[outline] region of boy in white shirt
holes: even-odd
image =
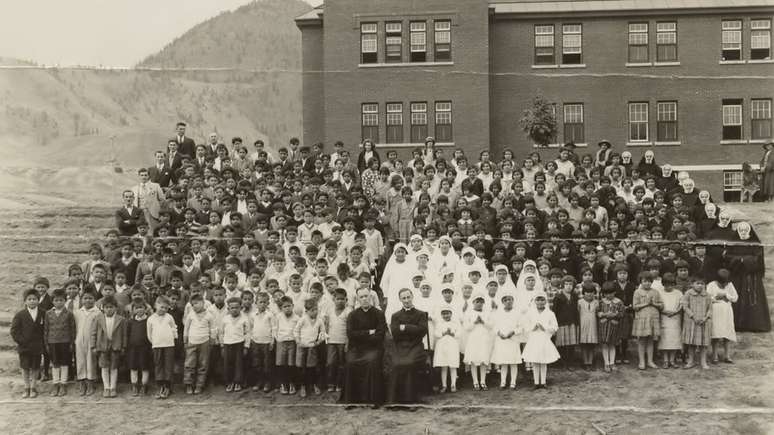
[[[210,348],[217,336],[218,331],[213,313],[206,308],[205,302],[200,293],[194,293],[186,307],[186,314],[184,314],[184,324],[183,339],[185,350],[184,375],[184,383],[186,387],[186,394],[200,394],[206,382],[210,358]]]
[[[255,310],[250,318],[251,322],[251,335],[250,352],[251,370],[247,380],[252,384],[252,391],[259,391],[263,386],[263,392],[268,394],[271,390],[271,381],[273,362],[271,356],[274,346],[274,331],[276,319],[273,313],[268,309],[270,298],[267,293],[262,292],[257,294],[255,306]]]
[[[301,378],[302,382],[300,388],[300,397],[306,397],[307,393],[307,386],[312,386],[316,395],[320,395],[321,391],[317,384],[318,346],[324,342],[325,335],[324,326],[318,310],[317,300],[310,298],[304,302],[305,313],[297,323],[293,332],[296,344],[296,366],[300,371]]]
[[[293,381],[295,377],[294,368],[296,360],[296,346],[294,330],[299,319],[294,313],[293,308],[293,300],[287,296],[283,296],[280,301],[281,312],[277,315],[274,330],[276,345],[276,354],[275,363],[278,373],[277,377],[280,381],[280,390],[281,394],[295,394],[296,390]]]
[[[249,323],[249,319],[242,313],[242,301],[238,298],[231,298],[227,300],[228,310],[228,315],[223,318],[219,331],[219,340],[222,350],[224,369],[224,381],[227,385],[226,392],[241,391],[243,378],[243,356],[248,353],[251,330]]]
[[[329,306],[324,316],[324,322],[327,340],[326,347],[326,367],[327,371],[326,376],[328,387],[328,392],[340,392],[343,385],[345,360],[346,356],[345,352],[347,340],[346,326],[348,316],[352,309],[347,306],[347,292],[341,288],[337,288],[333,293],[333,305]]]

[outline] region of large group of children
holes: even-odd
[[[519,365],[532,372],[535,386],[545,387],[548,365],[559,361],[567,370],[592,369],[599,351],[605,373],[628,361],[628,341],[637,340],[638,369],[657,368],[654,352],[660,353],[662,368],[708,366],[708,349],[713,361],[731,362],[729,343],[734,342],[737,289],[732,278],[739,265],[726,243],[758,241],[748,222],[735,223],[684,173],[674,174],[669,165],[658,166],[650,149],[635,165],[630,152],[614,153],[610,142],[600,141],[598,153],[578,156],[572,143],[558,150],[556,160],[543,161],[537,151],[518,163],[507,149],[498,163],[485,150],[474,163],[458,149],[447,160],[431,138],[404,163],[390,150],[383,161],[371,141],[365,140],[355,164],[339,141],[330,156],[319,143],[310,148],[293,139],[273,157],[258,140],[253,154],[236,137],[230,149],[216,139],[212,144],[197,146],[180,156],[182,140],[171,140],[167,152],[158,152],[156,166],[139,171],[141,187],[124,192],[124,204],[104,244],[91,244],[87,261],[69,266],[63,284],[52,289],[47,278],[38,278],[23,296],[24,308],[14,317],[11,333],[18,346],[26,397],[37,397],[37,379],[52,380],[52,396],[66,395],[66,385],[75,378],[81,395],[94,395],[96,382],[101,378],[104,397],[116,397],[119,370],[128,370],[133,396],[146,395],[151,376],[157,385],[156,398],[168,398],[174,380],[181,375],[186,394],[201,394],[207,384],[223,384],[227,392],[245,390],[305,395],[341,391],[346,359],[348,313],[359,308],[357,291],[368,288],[371,301],[388,318],[401,308],[398,292],[410,288],[416,308],[428,313],[429,332],[425,342],[441,391],[456,391],[459,367],[470,373],[474,390],[487,389],[487,373],[499,372],[501,388],[515,388]],[[158,211],[137,194],[151,184],[164,194]],[[762,274],[762,258],[745,263],[750,274]]]

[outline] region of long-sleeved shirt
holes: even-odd
[[[314,319],[312,319],[305,313],[297,323],[293,331],[293,335],[297,345],[304,347],[312,347],[316,341],[325,339],[325,329],[321,317],[319,316]]]
[[[347,344],[347,333],[346,329],[348,316],[351,311],[350,307],[345,307],[340,314],[336,313],[335,307],[331,306],[325,315],[327,343],[332,344]]]
[[[275,330],[275,339],[277,342],[290,341],[295,341],[294,330],[300,318],[294,314],[288,317],[283,313],[278,314],[276,317]]]
[[[204,343],[211,339],[214,341],[218,336],[218,332],[215,320],[215,316],[209,311],[205,309],[201,312],[190,311],[184,319],[184,329],[183,336],[186,343],[194,345]]]
[[[178,332],[177,326],[173,318],[170,314],[159,315],[158,313],[154,313],[147,319],[147,332],[148,340],[151,342],[152,348],[157,348],[174,347],[174,341],[177,336]]]
[[[244,347],[249,347],[250,332],[250,323],[248,317],[241,313],[236,317],[229,314],[223,318],[219,331],[219,344],[231,344],[244,343]]]
[[[268,344],[273,342],[275,333],[274,329],[276,320],[274,314],[269,310],[267,309],[262,312],[257,311],[251,315],[251,327],[252,325],[251,338],[252,342],[260,344]]]

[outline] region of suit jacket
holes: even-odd
[[[144,190],[140,184],[133,186],[131,189],[135,196],[135,206],[147,211],[148,217],[146,214],[145,218],[151,217],[158,220],[158,218],[162,203],[165,199],[164,193],[160,185],[154,182],[150,182],[146,184]]]
[[[186,155],[193,158],[195,154],[195,150],[196,146],[194,140],[186,136],[183,137],[183,141],[181,143],[179,135],[173,139],[178,143],[178,152]]]
[[[197,157],[192,157],[191,161],[194,168],[195,172],[199,173],[203,173],[204,168],[205,168],[212,165],[212,160],[206,157],[203,163],[200,163]]]
[[[105,316],[104,314],[98,316],[94,324],[91,335],[91,347],[97,352],[101,352],[114,351],[121,352],[125,351],[127,346],[126,327],[126,321],[122,316],[117,313],[114,316],[114,323],[112,333],[108,335]]]
[[[17,349],[19,353],[24,352],[42,354],[44,351],[44,325],[45,311],[39,307],[37,317],[34,321],[26,308],[17,312],[12,321],[10,332],[12,338],[17,345]]]
[[[301,159],[300,159],[302,163],[302,167],[304,172],[313,173],[314,171],[314,159],[310,157],[305,160]]]
[[[155,165],[148,168],[150,180],[151,182],[156,183],[162,187],[169,187],[170,183],[173,178],[173,172],[172,168],[168,164],[166,159],[164,165],[161,170]]]
[[[138,233],[137,227],[140,222],[144,221],[144,215],[142,210],[138,207],[133,207],[131,213],[127,209],[126,207],[121,207],[120,209],[116,210],[115,215],[116,226],[121,236],[130,236]]]
[[[183,158],[180,152],[178,151],[171,160],[168,156],[165,159],[165,163],[170,167],[172,175],[172,181],[176,181],[177,177],[175,175],[176,171],[182,167],[182,160]]]

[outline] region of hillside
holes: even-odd
[[[293,18],[311,9],[310,5],[299,0],[263,0],[252,2],[233,11],[223,13],[196,26],[169,44],[164,49],[140,62],[138,66],[145,67],[188,68],[195,67],[226,67],[267,70],[298,70],[301,64],[300,51],[300,32],[293,22]]]

